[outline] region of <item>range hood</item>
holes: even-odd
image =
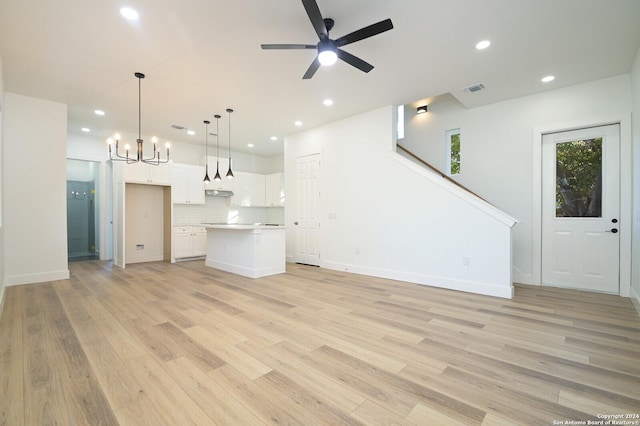
[[[205,196],[224,197],[229,197],[234,195],[233,191],[229,190],[224,190],[208,189],[210,190],[205,190]]]

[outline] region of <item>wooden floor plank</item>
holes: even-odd
[[[634,413],[640,408],[640,319],[628,298],[545,287],[516,285],[513,300],[478,295],[288,263],[286,273],[254,280],[206,267],[203,261],[134,264],[122,270],[109,262],[90,261],[70,263],[70,280],[5,288],[5,306],[0,323],[0,424],[113,424],[132,425],[219,424],[224,425],[309,424],[424,424],[507,425],[552,424],[554,420],[584,421],[597,418],[598,413]]]
[[[145,355],[125,361],[126,365],[136,380],[141,386],[141,392],[147,394],[154,407],[170,424],[179,425],[208,425],[214,423],[205,413],[163,369],[151,356]]]
[[[85,352],[68,319],[61,303],[52,286],[48,285],[26,287],[24,300],[28,300],[26,310],[26,329],[25,350],[27,355],[25,373],[25,413],[34,413],[39,422],[43,424],[53,423],[66,424],[118,424],[115,415],[87,359]]]
[[[265,424],[250,410],[225,390],[211,377],[205,374],[196,366],[185,357],[181,357],[174,360],[164,363],[163,367],[172,378],[184,391],[210,418],[215,424],[224,425],[238,425],[257,426]]]
[[[366,401],[365,397],[348,387],[343,386],[341,382],[318,370],[304,360],[309,354],[300,348],[286,342],[279,343],[270,347],[266,347],[256,342],[248,341],[240,344],[238,348],[252,355],[273,369],[291,378],[325,401],[344,408],[348,412],[354,410]]]
[[[23,394],[24,390],[23,360],[24,356],[23,341],[23,301],[24,287],[15,287],[5,291],[4,307],[0,321],[0,425],[23,425],[25,419]]]

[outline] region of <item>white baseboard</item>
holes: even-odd
[[[43,273],[8,276],[6,279],[6,285],[11,286],[37,283],[60,280],[69,279],[70,273],[68,269],[60,271],[52,271]]]
[[[533,274],[528,274],[524,273],[514,266],[512,270],[512,278],[514,282],[522,284],[533,285],[538,285],[541,283],[538,283],[534,282]]]
[[[209,259],[205,259],[205,265],[212,268],[218,269],[251,278],[258,278],[270,275],[285,273],[286,269],[285,265],[261,267],[262,268],[255,267],[253,268],[245,266],[227,263]]]
[[[1,320],[4,306],[4,299],[5,289],[5,285],[2,285],[0,288],[0,318]]]
[[[638,314],[640,315],[640,295],[635,291],[633,287],[631,287],[630,290],[630,296],[629,296]]]
[[[349,272],[364,275],[396,280],[442,288],[496,297],[511,299],[514,292],[513,285],[510,283],[503,285],[492,283],[457,280],[414,273],[409,273],[401,271],[372,268],[325,261],[320,266],[329,269]]]

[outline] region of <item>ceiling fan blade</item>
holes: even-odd
[[[301,44],[261,44],[261,48],[266,50],[275,49],[317,49],[317,45]]]
[[[302,0],[303,5],[312,24],[320,40],[324,40],[328,38],[328,32],[321,13],[317,4],[315,0]]]
[[[386,19],[353,32],[337,39],[335,41],[339,47],[376,35],[389,30],[393,29],[393,25],[391,19]]]
[[[363,60],[341,49],[337,49],[337,56],[342,60],[353,66],[366,73],[370,72],[374,68],[375,67]]]
[[[319,68],[320,67],[320,63],[318,57],[316,57],[314,61],[311,64],[305,73],[303,77],[303,79],[310,79],[316,72]]]

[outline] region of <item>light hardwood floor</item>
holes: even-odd
[[[104,261],[71,263],[71,280],[7,288],[0,326],[0,424],[13,425],[125,425],[253,425],[274,424],[326,425],[347,424],[447,425],[549,425],[555,422],[597,420],[598,414],[640,414],[640,320],[630,301],[621,297],[542,287],[518,286],[512,301],[297,265],[287,265],[288,273],[254,280],[204,267],[203,261],[137,264],[121,270]]]

